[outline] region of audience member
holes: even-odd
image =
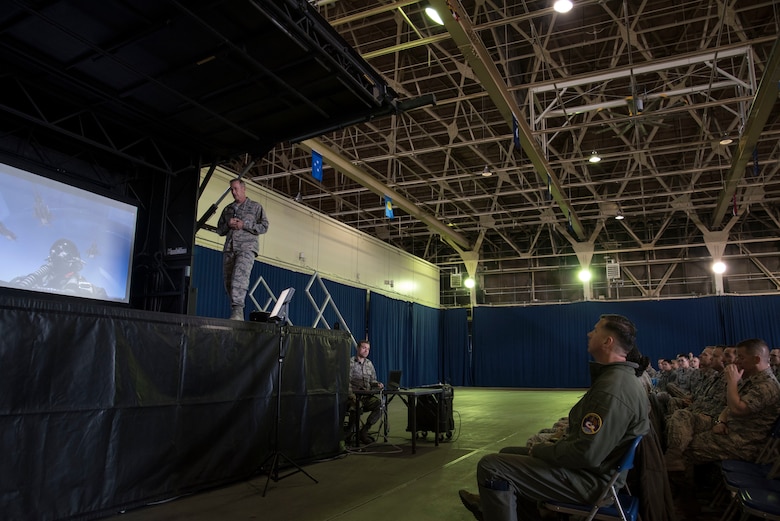
[[[682,460],[685,466],[726,459],[754,460],[767,437],[771,426],[780,413],[780,384],[769,368],[769,350],[765,342],[759,339],[748,339],[737,344],[735,362],[726,366],[724,370],[726,385],[726,405],[714,420],[710,430],[698,433],[693,438]]]
[[[688,355],[682,354],[678,354],[676,358],[677,367],[674,371],[675,376],[673,381],[667,382],[667,391],[670,395],[678,397],[684,397],[690,394],[690,382],[693,371],[690,366]]]
[[[713,427],[715,419],[726,405],[726,384],[723,376],[724,367],[722,361],[723,348],[706,348],[701,357],[702,361],[710,366],[711,372],[700,390],[688,407],[683,408],[678,405],[666,421],[666,449],[665,459],[667,470],[672,471],[680,471],[685,469],[684,455],[695,434],[709,430]]]
[[[724,354],[723,358],[724,366],[726,366],[734,363],[736,358],[736,347],[730,346],[724,346]]]
[[[656,377],[656,392],[663,393],[667,392],[667,387],[669,383],[673,383],[676,379],[676,374],[672,368],[671,361],[668,359],[659,359],[659,371]]]
[[[774,375],[778,377],[780,373],[780,349],[776,348],[770,351],[770,366]]]
[[[459,492],[462,502],[476,517],[487,521],[510,520],[540,520],[537,502],[544,499],[574,502],[591,502],[608,481],[611,472],[633,439],[648,432],[649,428],[647,396],[639,382],[637,364],[627,361],[627,356],[635,347],[636,328],[627,318],[617,315],[603,315],[588,336],[588,351],[595,360],[591,365],[592,386],[569,413],[567,433],[558,441],[484,456],[477,466],[478,495],[463,490]],[[626,479],[622,475],[616,486],[621,487]]]

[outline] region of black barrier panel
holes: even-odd
[[[4,453],[0,467],[0,511],[5,519],[31,519],[92,518],[251,477],[270,451],[276,413],[277,371],[282,367],[280,450],[299,464],[334,455],[340,450],[342,408],[348,392],[350,338],[343,332],[146,312],[80,302],[38,300],[3,292],[0,296],[0,368],[0,441]],[[285,346],[283,364],[279,364],[280,346]]]

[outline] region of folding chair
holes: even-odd
[[[364,424],[363,416],[364,412],[362,408],[360,400],[357,400],[355,404],[347,408],[345,419],[345,424],[346,442],[356,447],[360,447],[359,433]],[[376,434],[376,438],[382,437],[386,443],[388,439],[387,402],[386,396],[381,392],[376,394],[379,396],[381,413],[377,422],[372,428],[371,434]]]
[[[738,504],[737,492],[741,489],[756,489],[763,488],[773,490],[780,490],[780,482],[772,482],[772,480],[780,475],[780,457],[777,452],[780,447],[780,417],[778,417],[770,430],[769,439],[754,462],[739,460],[725,460],[721,462],[722,479],[715,491],[711,506],[716,507],[723,499],[728,497],[730,501],[721,519],[728,520],[737,510]]]
[[[542,506],[546,509],[560,513],[585,517],[585,521],[590,521],[594,519],[630,521],[636,521],[639,507],[639,499],[627,493],[618,493],[616,482],[622,473],[633,467],[636,450],[642,438],[641,435],[635,438],[614,471],[609,482],[599,496],[595,503],[591,505],[549,501],[544,502]],[[608,506],[602,506],[609,497],[614,503]]]
[[[742,509],[742,515],[739,521],[746,521],[751,516],[753,516],[774,521],[780,521],[780,493],[765,489],[741,489],[737,495]]]

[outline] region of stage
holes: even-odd
[[[342,436],[343,405],[348,393],[350,339],[346,332],[288,326],[280,343],[281,326],[272,323],[242,322],[134,310],[73,299],[35,299],[28,293],[5,291],[0,294],[0,329],[5,337],[0,348],[0,435],[5,450],[0,472],[0,509],[8,519],[95,518],[159,500],[202,490],[252,477],[271,449],[276,409],[277,370],[282,369],[279,451],[300,464],[337,454]],[[280,346],[285,359],[279,364]]]

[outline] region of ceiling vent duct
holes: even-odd
[[[458,288],[462,287],[463,283],[463,278],[461,273],[451,273],[450,276],[450,287],[453,288]]]
[[[606,275],[608,280],[612,281],[620,279],[620,266],[618,262],[610,261],[606,265]]]

